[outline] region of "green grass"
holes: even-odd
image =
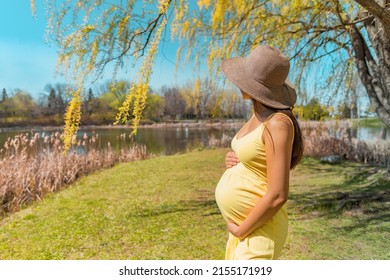
[[[377,117],[373,118],[369,118],[353,119],[353,122],[355,126],[359,125],[360,126],[374,128],[381,128],[385,126],[383,122]]]
[[[223,161],[226,149],[199,151],[171,156],[163,156],[142,161],[120,164],[111,169],[98,172],[83,178],[71,186],[0,221],[0,259],[223,259],[227,234],[224,222],[214,201],[214,189],[224,170]],[[316,159],[307,158],[292,173],[290,199],[288,203],[290,219],[290,231],[282,259],[390,259],[390,223],[388,218],[390,213],[390,185],[377,170],[350,163],[335,165],[320,164]]]
[[[348,162],[343,163],[339,165],[321,164],[313,158],[305,158],[304,162],[292,173],[292,179],[289,204],[290,214],[290,230],[285,252],[282,259],[390,259],[390,211],[390,182],[384,170]]]

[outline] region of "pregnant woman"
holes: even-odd
[[[285,203],[288,198],[290,169],[294,168],[301,159],[303,151],[303,143],[299,125],[291,112],[296,100],[296,94],[294,88],[286,81],[290,67],[289,60],[278,50],[269,46],[258,46],[245,58],[239,57],[227,59],[221,63],[222,70],[228,79],[240,89],[244,99],[250,99],[253,104],[254,115],[238,132],[233,139],[231,145],[234,152],[229,152],[226,157],[226,164],[228,168],[220,179],[215,192],[217,204],[226,222],[229,233],[229,237],[226,247],[226,259],[277,259],[280,255],[286,239],[288,230],[288,219]]]

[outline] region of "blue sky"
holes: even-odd
[[[32,17],[29,0],[2,0],[0,3],[0,91],[4,88],[9,92],[16,89],[21,89],[30,93],[34,98],[38,98],[40,93],[44,92],[44,86],[50,83],[54,84],[58,82],[65,83],[65,79],[59,75],[55,76],[55,68],[57,56],[57,51],[56,46],[50,46],[44,41],[46,22],[46,17],[43,4],[44,0],[36,0],[37,10],[36,18]],[[186,81],[192,77],[190,71],[184,71],[185,68],[178,71],[177,80],[175,78],[175,65],[177,44],[170,42],[168,37],[168,41],[161,45],[150,84],[153,89],[158,90],[163,85],[171,86],[177,84],[177,81]],[[117,79],[126,79],[130,80],[135,77],[131,75],[131,71],[126,72],[119,73]],[[102,80],[97,82],[101,83],[113,77],[108,69]]]

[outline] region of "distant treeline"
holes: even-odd
[[[180,120],[218,119],[225,118],[244,118],[250,115],[251,107],[250,101],[245,103],[237,91],[218,89],[206,81],[200,85],[195,83],[177,87],[163,87],[158,91],[149,90],[147,104],[143,116],[143,123],[160,122],[166,122]],[[1,89],[0,100],[0,126],[4,127],[38,125],[63,125],[63,118],[70,95],[72,87],[65,84],[58,84],[54,85],[48,84],[38,98],[34,99],[29,93],[18,89],[9,92],[5,89]],[[123,102],[131,84],[125,81],[109,82],[102,85],[97,89],[86,89],[83,95],[82,114],[81,125],[105,125],[113,123],[119,107]],[[296,106],[294,113],[299,119],[318,120],[327,117],[332,110],[324,106],[316,99],[311,99],[306,106]],[[339,112],[339,117],[350,117],[350,108],[344,106]]]
[[[196,90],[189,84],[181,87],[163,87],[158,91],[149,90],[147,104],[143,116],[143,122],[156,122],[180,120],[187,119],[191,120],[217,118],[243,118],[250,112],[250,104],[244,102],[236,92],[230,91],[215,90],[210,84]],[[41,94],[38,99],[34,99],[30,93],[20,90],[9,92],[5,89],[1,89],[0,100],[0,126],[50,125],[62,125],[67,104],[70,98],[71,86],[63,84],[50,85],[45,86],[45,92]],[[108,82],[97,89],[86,89],[83,95],[82,114],[82,125],[101,125],[113,123],[119,107],[123,102],[130,86],[130,82],[122,81]]]

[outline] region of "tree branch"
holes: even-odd
[[[382,21],[387,27],[390,27],[390,13],[389,6],[383,7],[379,5],[376,1],[372,0],[355,0],[355,2],[359,3],[362,7],[366,9],[376,17]]]

